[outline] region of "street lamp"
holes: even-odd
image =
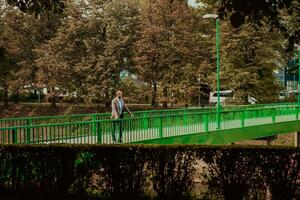
[[[203,17],[203,19],[214,19],[216,22],[216,50],[217,68],[217,109],[217,129],[220,129],[221,127],[221,122],[220,113],[221,109],[220,96],[220,44],[219,46],[220,40],[220,34],[219,18],[217,14],[205,14]]]

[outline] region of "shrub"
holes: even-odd
[[[190,199],[194,198],[205,199],[228,199],[232,200],[251,199],[266,199],[268,195],[268,190],[272,199],[299,199],[300,170],[299,160],[300,152],[299,148],[272,148],[229,146],[214,147],[192,145],[188,146],[165,146],[161,145],[149,146],[123,145],[9,145],[0,147],[0,199],[120,199],[124,200],[131,199]],[[203,181],[201,186],[205,193],[196,197],[193,191],[195,178],[199,178]]]

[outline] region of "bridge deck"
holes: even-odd
[[[160,135],[159,128],[150,128],[152,129],[140,130],[123,130],[123,143],[137,143],[141,142],[146,144],[148,139],[152,141],[155,139],[160,140]],[[186,125],[180,125],[182,126],[175,125],[171,127],[163,127],[164,138],[167,137],[181,136],[193,134],[197,134],[205,133],[203,123],[196,123],[198,124]],[[81,144],[98,144],[98,136],[91,134],[90,135],[71,138],[66,138],[54,140],[47,141],[48,144],[55,143]],[[263,118],[247,119],[246,118],[244,127],[248,127],[260,125],[272,124],[272,117],[261,117]],[[236,128],[240,128],[240,120],[232,120],[221,123],[221,130],[228,130]],[[102,134],[101,138],[104,144],[112,144],[113,142],[112,136],[112,132],[107,132]],[[283,116],[279,116],[276,121],[277,123],[284,122],[290,122],[295,120],[295,115],[285,115]],[[217,130],[216,122],[210,122],[209,127],[213,130]],[[118,132],[115,133],[118,139],[119,134]],[[300,121],[299,123],[299,129],[300,127]],[[43,142],[37,142],[40,143],[45,143]]]
[[[267,107],[250,109],[241,109],[221,112],[218,116],[216,112],[183,112],[179,114],[163,114],[145,117],[140,117],[128,118],[120,120],[109,120],[111,119],[50,124],[43,124],[24,126],[19,126],[0,128],[0,142],[5,144],[12,143],[42,144],[57,143],[84,144],[108,144],[113,143],[112,134],[114,131],[113,126],[115,123],[116,128],[115,135],[119,136],[119,127],[122,123],[123,143],[170,143],[178,141],[181,143],[221,143],[216,140],[211,138],[211,136],[217,137],[223,133],[233,133],[238,130],[239,134],[245,134],[237,137],[237,135],[227,134],[227,139],[220,142],[239,141],[235,139],[253,139],[253,135],[257,138],[272,134],[283,133],[296,129],[300,130],[300,123],[298,123],[299,108],[298,103],[294,105],[273,107],[271,108]],[[273,128],[279,127],[283,122],[286,128],[278,130]],[[220,120],[220,128],[218,128],[218,117]],[[264,127],[269,127],[270,132],[265,130]],[[289,123],[292,125],[293,129],[288,128]],[[252,126],[251,131],[256,133],[248,132]],[[188,139],[188,136],[192,136],[192,138]],[[200,141],[196,138],[202,138]],[[208,134],[212,134],[208,138]]]

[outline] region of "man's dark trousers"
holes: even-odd
[[[112,137],[114,142],[116,142],[116,134],[115,134],[117,126],[119,125],[119,143],[122,143],[122,123],[124,116],[123,111],[122,113],[119,118],[119,119],[113,121],[113,128]]]

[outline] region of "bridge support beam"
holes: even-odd
[[[206,132],[174,136],[168,137],[158,138],[147,140],[132,142],[134,144],[178,144],[212,144],[216,145],[225,144],[229,144],[235,142],[246,140],[251,140],[261,138],[274,136],[280,134],[285,134],[292,133],[299,130],[299,121],[294,120],[296,121],[278,122],[275,124],[268,124],[239,128],[210,131]]]
[[[295,132],[295,147],[300,147],[300,131],[296,131],[298,132]]]

